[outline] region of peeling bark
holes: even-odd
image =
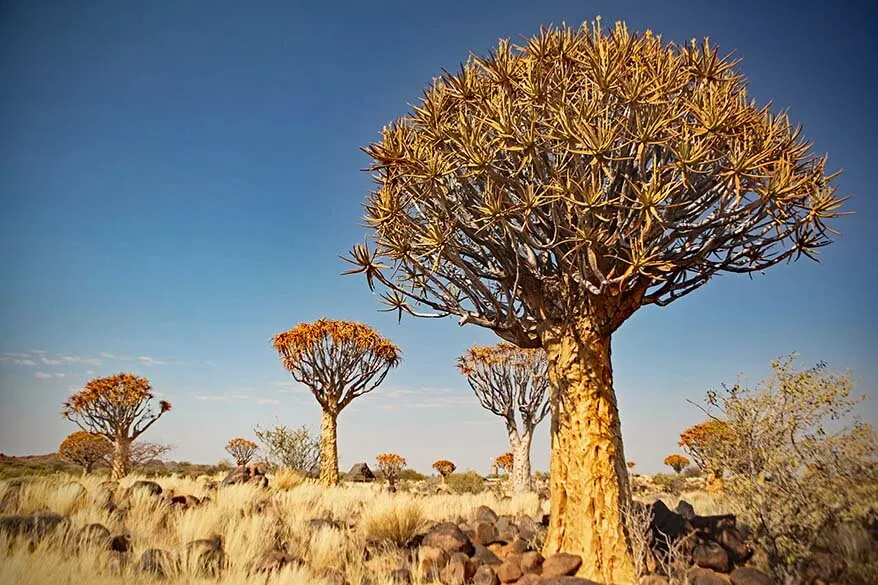
[[[328,486],[333,486],[339,483],[337,440],[337,414],[323,410],[321,422],[321,448],[320,471],[320,484]]]
[[[531,471],[530,454],[532,438],[532,428],[521,434],[521,436],[510,436],[510,443],[512,448],[513,460],[512,480],[514,493],[521,494],[529,492],[531,488]]]
[[[579,323],[577,328],[547,331],[543,340],[549,359],[552,413],[551,434],[551,495],[550,524],[543,554],[566,552],[580,555],[584,559],[577,576],[605,583],[629,583],[635,581],[635,570],[623,525],[623,511],[630,502],[630,491],[621,437],[621,425],[612,384],[612,370],[610,358],[611,335],[599,335],[586,323]]]
[[[127,438],[117,437],[114,443],[114,451],[112,463],[111,481],[118,481],[125,477],[130,472],[130,445],[131,441]]]

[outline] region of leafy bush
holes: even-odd
[[[399,479],[405,481],[422,481],[428,477],[420,473],[415,470],[411,469],[402,469],[399,474]]]
[[[684,478],[697,478],[703,475],[702,471],[696,466],[690,465],[683,470],[682,474]]]
[[[286,468],[296,470],[306,475],[314,475],[319,468],[320,456],[320,439],[318,435],[313,434],[305,425],[298,429],[290,429],[282,424],[266,428],[256,427],[254,432],[257,438],[264,446],[266,460],[271,470]]]
[[[683,488],[683,483],[680,478],[676,475],[661,473],[657,473],[652,478],[653,483],[664,491],[671,494],[679,495]]]
[[[462,473],[451,474],[446,477],[446,485],[450,488],[452,492],[458,494],[465,493],[478,494],[485,490],[485,484],[484,480],[479,474],[474,471],[467,471]]]
[[[800,372],[793,369],[794,356],[772,362],[773,374],[754,388],[738,385],[708,394],[708,404],[722,418],[716,418],[727,430],[723,441],[706,441],[700,454],[708,468],[727,470],[730,475],[725,483],[726,494],[739,508],[744,520],[751,528],[752,537],[767,556],[768,568],[779,583],[794,575],[820,545],[821,536],[834,533],[845,521],[859,520],[868,512],[867,507],[878,500],[878,438],[870,426],[854,417],[854,407],[863,400],[851,398],[852,380],[850,375],[829,373],[823,363]]]

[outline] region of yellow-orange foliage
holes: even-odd
[[[391,486],[395,486],[396,481],[402,469],[406,466],[407,462],[405,458],[395,453],[381,453],[376,458],[378,467],[382,472]]]
[[[432,466],[441,476],[446,477],[454,472],[457,466],[452,462],[448,460],[441,459],[434,462]]]
[[[690,460],[683,456],[677,454],[673,454],[666,457],[663,462],[666,465],[670,467],[678,474],[690,464]]]
[[[629,460],[626,464],[629,469],[633,469],[636,465],[636,462],[634,461]]]
[[[507,452],[501,455],[500,455],[495,458],[494,463],[498,468],[503,469],[508,471],[512,470],[514,462],[514,457],[512,452]]]
[[[360,323],[326,319],[320,319],[312,323],[302,323],[288,331],[280,333],[273,338],[273,345],[282,359],[284,367],[292,374],[295,379],[309,387],[325,410],[340,410],[354,398],[371,390],[381,382],[390,367],[395,367],[400,362],[400,352],[397,346],[381,336],[371,327]]]
[[[698,467],[705,471],[717,473],[722,470],[711,468],[710,455],[729,443],[734,439],[732,431],[726,423],[720,420],[713,419],[706,422],[695,425],[684,430],[680,436],[679,446],[690,455]]]
[[[86,472],[90,472],[96,463],[106,460],[113,451],[113,444],[104,436],[86,431],[81,430],[68,435],[61,443],[58,450],[58,458],[83,466]]]
[[[258,448],[257,444],[244,438],[238,437],[229,440],[224,450],[234,457],[237,465],[246,465],[252,458]]]
[[[149,380],[129,373],[121,373],[112,376],[94,379],[88,382],[84,389],[71,396],[64,404],[62,414],[74,422],[84,430],[103,435],[112,440],[119,438],[134,440],[158,419],[172,408],[170,402],[163,400],[159,401],[157,411],[150,407],[154,396]]]

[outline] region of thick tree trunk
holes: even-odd
[[[111,481],[118,481],[125,477],[129,472],[130,468],[130,447],[131,439],[125,438],[117,437],[114,443],[114,451],[112,463]]]
[[[623,512],[630,503],[630,492],[621,436],[621,425],[613,388],[609,335],[597,335],[585,322],[574,331],[548,331],[543,340],[548,356],[552,407],[550,484],[551,488],[550,523],[543,554],[566,552],[580,555],[583,561],[577,576],[604,583],[632,583],[637,579],[623,524]]]
[[[337,485],[339,480],[337,442],[337,414],[324,411],[322,415],[321,426],[321,448],[320,471],[320,484],[327,486],[332,486]]]
[[[532,430],[526,430],[524,433],[517,437],[510,436],[510,443],[512,448],[513,458],[512,482],[513,486],[513,492],[517,494],[521,494],[529,492],[531,487],[531,472],[530,455],[532,436]]]

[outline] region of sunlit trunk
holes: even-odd
[[[117,437],[114,443],[114,450],[112,464],[111,481],[118,481],[125,477],[129,472],[130,468],[130,439]]]
[[[514,493],[519,494],[530,492],[531,469],[530,458],[530,453],[532,437],[532,430],[527,430],[519,436],[510,436],[510,443],[512,448],[513,458],[512,482]]]
[[[320,484],[328,486],[333,486],[337,484],[339,480],[337,442],[337,414],[325,411],[322,413],[321,428],[321,448],[320,471]]]
[[[544,338],[544,346],[548,354],[552,412],[550,485],[551,491],[550,523],[543,554],[566,552],[580,555],[583,561],[577,576],[604,583],[630,583],[635,581],[635,569],[623,526],[623,511],[630,502],[630,491],[622,444],[620,420],[613,388],[610,355],[610,336],[596,335],[584,322],[575,334],[570,330],[548,332]]]

